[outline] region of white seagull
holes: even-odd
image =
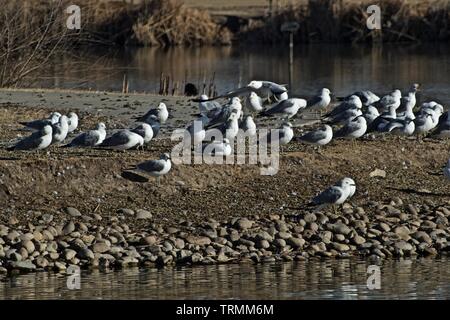
[[[297,98],[291,98],[289,99],[280,101],[274,106],[268,110],[264,111],[261,115],[268,116],[272,116],[277,114],[281,114],[283,118],[289,119],[296,115],[299,110],[305,108],[307,104],[307,101],[303,99]]]
[[[53,132],[52,143],[53,144],[57,144],[63,142],[66,138],[68,134],[69,126],[68,121],[68,117],[64,115],[62,115],[59,119],[58,123],[52,125]]]
[[[86,132],[82,133],[76,137],[68,144],[64,147],[94,147],[99,145],[103,142],[106,137],[106,128],[105,124],[101,122],[97,125],[95,130],[90,130]]]
[[[321,146],[325,145],[331,142],[331,141],[333,137],[333,131],[330,125],[324,125],[323,127],[313,131],[308,132],[297,138],[295,139],[303,143]]]
[[[29,129],[38,130],[42,129],[44,126],[49,125],[57,124],[61,116],[61,114],[57,112],[52,112],[49,117],[45,119],[36,120],[28,122],[18,122],[23,125]]]
[[[158,184],[159,186],[160,182],[160,177],[163,175],[167,174],[171,169],[172,163],[171,165],[170,155],[167,153],[163,153],[165,154],[162,154],[159,160],[152,160],[146,161],[141,163],[136,166],[136,170],[143,173],[157,178]]]
[[[150,109],[145,115],[135,118],[137,122],[142,122],[149,123],[150,125],[149,121],[151,118],[151,116],[156,116],[160,123],[163,124],[168,120],[169,114],[167,107],[165,103],[161,102],[158,106],[158,107],[154,109]]]
[[[21,140],[13,146],[7,149],[8,151],[19,150],[41,150],[46,148],[50,146],[52,141],[52,129],[51,125],[46,125],[40,130],[35,132],[31,135]]]
[[[142,147],[144,144],[144,140],[142,136],[138,134],[125,129],[126,130],[120,130],[116,132],[110,137],[105,139],[98,147],[116,150],[120,150],[124,151],[133,148]]]

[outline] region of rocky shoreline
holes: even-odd
[[[66,219],[56,222],[51,214],[42,214],[38,219],[39,224],[22,225],[12,216],[6,224],[0,224],[0,273],[29,272],[43,270],[63,272],[72,264],[81,268],[120,269],[128,266],[159,267],[178,265],[233,263],[258,263],[307,259],[311,257],[329,257],[344,258],[354,256],[363,256],[373,259],[414,256],[437,256],[450,251],[450,229],[448,221],[450,214],[450,203],[426,200],[423,204],[407,204],[397,197],[385,204],[368,202],[366,206],[357,206],[347,203],[341,209],[316,212],[301,210],[298,214],[238,217],[220,221],[209,219],[202,223],[196,224],[183,219],[172,225],[157,225],[149,211],[143,210],[119,209],[117,213],[106,218],[95,213],[87,214],[70,207],[65,209]],[[139,220],[144,227],[130,228],[126,221]],[[109,219],[108,224],[99,223],[103,219]]]

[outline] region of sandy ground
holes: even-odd
[[[107,216],[115,214],[119,208],[144,209],[151,211],[160,223],[176,224],[179,219],[203,220],[210,217],[220,219],[225,216],[244,216],[274,214],[294,214],[317,193],[344,176],[350,176],[356,180],[358,192],[352,201],[369,208],[374,202],[388,202],[395,197],[401,197],[405,203],[421,203],[431,201],[437,205],[450,201],[450,184],[442,177],[442,168],[449,156],[450,141],[403,139],[388,137],[361,140],[354,143],[347,141],[334,141],[319,152],[315,148],[294,142],[282,149],[279,173],[274,176],[261,176],[258,165],[178,165],[163,179],[159,189],[152,178],[146,183],[133,182],[122,177],[122,171],[142,161],[158,157],[163,152],[168,152],[174,144],[166,135],[154,141],[147,151],[112,152],[101,150],[66,149],[55,146],[43,152],[9,152],[4,148],[20,135],[25,135],[16,122],[45,117],[50,109],[64,111],[81,109],[80,131],[92,127],[100,120],[107,123],[108,128],[125,126],[129,123],[128,116],[132,113],[147,109],[144,105],[164,98],[139,95],[131,95],[126,98],[117,94],[96,94],[101,97],[108,97],[107,103],[94,111],[94,105],[82,109],[80,105],[86,100],[75,98],[54,108],[48,97],[50,92],[45,92],[46,101],[40,101],[21,92],[23,103],[27,103],[27,107],[19,106],[13,93],[6,100],[16,101],[12,104],[4,104],[5,96],[3,91],[0,109],[0,221],[15,215],[19,220],[33,221],[35,211],[62,215],[64,207],[73,206],[85,213],[95,212]],[[181,115],[190,113],[190,109],[181,103],[169,106],[176,116],[170,120],[169,126],[173,126],[177,121],[185,122]],[[386,170],[386,178],[370,178],[369,173],[375,169]],[[121,107],[125,102],[139,99],[143,103],[134,109]],[[80,94],[89,97],[95,93],[61,93],[56,95],[76,97]],[[168,98],[176,102],[179,98]]]

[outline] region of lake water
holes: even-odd
[[[185,81],[201,85],[204,81],[209,82],[213,75],[219,93],[244,85],[254,79],[264,79],[284,83],[289,82],[288,67],[289,52],[284,46],[275,47],[218,47],[196,48],[173,48],[169,49],[145,48],[114,50],[101,53],[82,53],[83,59],[65,57],[54,61],[54,66],[45,72],[36,85],[46,87],[75,88],[90,88],[96,90],[121,90],[124,73],[129,77],[129,90],[158,93],[161,74],[170,75],[171,79],[179,82],[181,86]],[[338,96],[350,93],[357,90],[370,89],[376,92],[384,93],[394,88],[408,89],[413,82],[422,83],[423,99],[434,99],[446,104],[450,103],[450,44],[427,44],[421,45],[401,44],[377,46],[378,47],[326,45],[304,45],[296,47],[294,56],[293,93],[304,95],[313,95],[319,88],[328,87]]]
[[[250,264],[184,267],[165,269],[126,269],[122,271],[103,273],[98,271],[81,273],[81,290],[67,290],[67,276],[63,274],[39,273],[0,279],[0,299],[450,299],[450,258],[435,259],[389,260],[380,264],[381,276],[381,289],[368,290],[367,285],[367,268],[370,264],[367,260],[351,259],[335,260],[331,259],[257,265]]]
[[[184,267],[169,269],[129,269],[117,272],[82,272],[80,290],[69,290],[66,285],[67,275],[47,273],[39,273],[0,279],[0,299],[79,299],[119,298],[124,299],[231,299],[392,299],[405,298],[450,299],[450,258],[441,259],[395,260],[384,261],[381,267],[381,290],[369,290],[366,285],[368,261],[355,259],[337,260],[311,260],[307,262],[283,263],[259,265],[231,265]],[[185,81],[199,84],[215,75],[215,83],[220,93],[247,83],[253,79],[265,79],[283,83],[288,83],[288,52],[284,47],[226,48],[159,49],[151,48],[131,49],[92,54],[85,53],[80,61],[70,57],[62,57],[54,61],[54,65],[43,73],[36,85],[44,87],[71,88],[89,88],[95,90],[121,90],[124,73],[128,74],[130,91],[158,93],[161,72],[181,83]],[[423,84],[422,99],[432,99],[450,105],[450,45],[416,45],[398,44],[372,48],[329,45],[298,46],[295,50],[293,92],[303,95],[310,95],[322,87],[329,87],[337,97],[363,88],[383,93],[397,87],[406,90],[414,81]]]

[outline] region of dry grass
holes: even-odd
[[[366,22],[369,15],[365,9],[372,3],[368,2],[359,3],[340,0],[310,0],[307,5],[289,7],[276,13],[269,21],[251,25],[241,32],[240,36],[248,41],[259,42],[279,42],[286,36],[281,33],[280,28],[285,21],[295,21],[300,22],[300,30],[295,35],[295,42],[366,42],[379,41],[388,42],[411,41],[445,41],[450,39],[450,2],[446,1],[413,2],[404,0],[380,0],[382,30],[369,30],[366,26]]]

